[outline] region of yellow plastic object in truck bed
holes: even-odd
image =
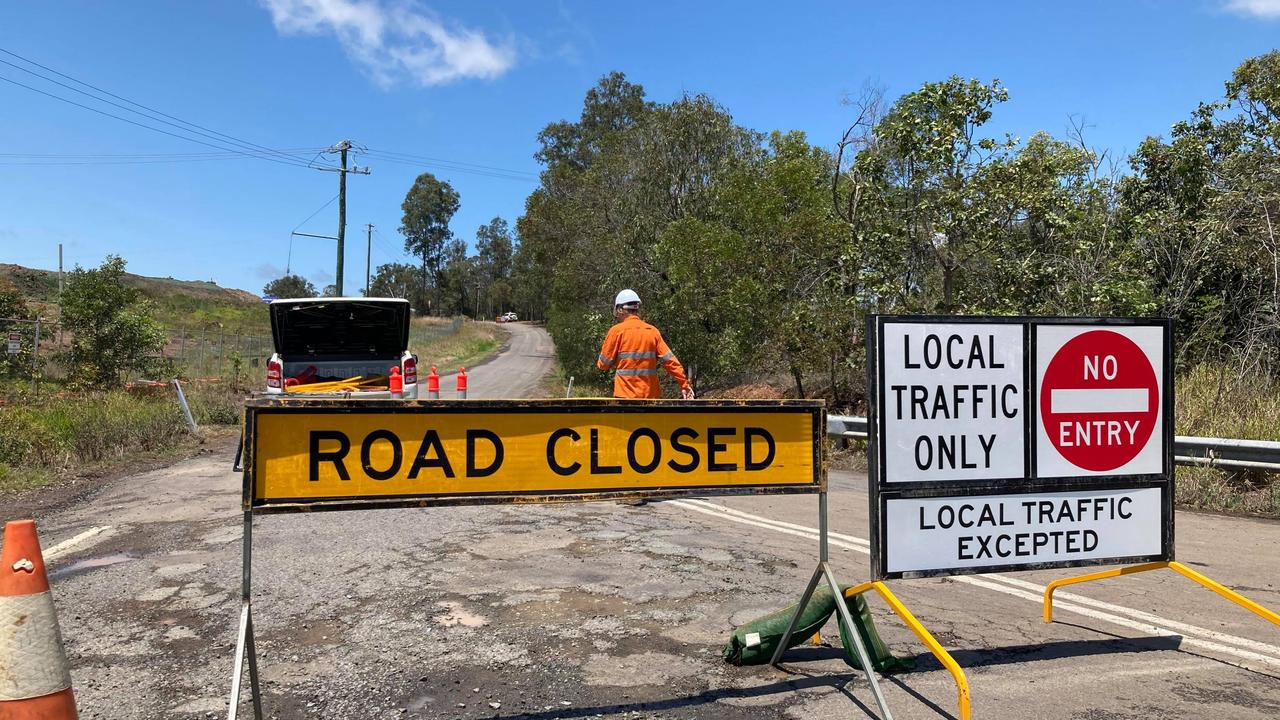
[[[388,377],[384,375],[375,375],[373,376],[358,376],[342,380],[294,385],[285,388],[286,393],[356,392],[364,391],[387,390]]]

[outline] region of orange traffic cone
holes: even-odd
[[[22,520],[6,522],[0,553],[0,671],[0,720],[64,720],[77,718],[69,671],[34,521]]]

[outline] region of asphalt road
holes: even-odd
[[[468,398],[473,399],[495,399],[529,397],[536,393],[543,378],[551,369],[554,363],[554,347],[548,334],[541,327],[524,323],[509,323],[501,326],[510,334],[505,346],[497,357],[467,370],[468,382]],[[440,375],[441,398],[456,397],[456,368]],[[427,398],[425,375],[420,375],[419,398]]]
[[[811,496],[771,496],[625,506],[612,503],[345,512],[260,517],[254,524],[254,604],[268,718],[391,718],[837,718],[874,716],[864,675],[849,670],[833,647],[796,650],[786,673],[769,667],[733,667],[721,662],[718,650],[735,625],[796,601],[816,559],[816,499]],[[1280,715],[1280,630],[1169,572],[1127,577],[1060,591],[1056,623],[1040,622],[1039,585],[1065,571],[893,583],[894,590],[968,671],[976,718],[1270,718]],[[82,718],[177,718],[226,716],[241,568],[240,481],[227,450],[110,482],[86,498],[38,515]],[[1179,559],[1273,608],[1280,608],[1280,523],[1179,512],[1177,522]],[[871,601],[878,625],[894,651],[917,659],[917,671],[885,679],[886,693],[896,718],[954,717],[956,692],[950,678],[878,600]],[[867,576],[865,479],[855,474],[831,474],[832,560],[843,582]],[[473,397],[532,392],[550,361],[550,345],[541,329],[515,324],[509,352],[472,372]]]

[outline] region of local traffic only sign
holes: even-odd
[[[1171,321],[1162,319],[872,316],[868,321],[869,442],[873,576],[882,579],[1173,559],[1173,510]]]
[[[817,493],[825,487],[823,456],[825,421],[822,401],[618,401],[612,400],[435,402],[263,399],[246,401],[244,508],[255,512],[497,503],[718,494]]]

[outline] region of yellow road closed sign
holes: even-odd
[[[245,505],[262,511],[333,507],[405,506],[547,500],[602,499],[621,496],[655,497],[691,494],[818,492],[824,480],[822,457],[825,422],[822,401],[617,401],[613,400],[489,401],[308,400],[303,399],[253,399],[246,403]]]

